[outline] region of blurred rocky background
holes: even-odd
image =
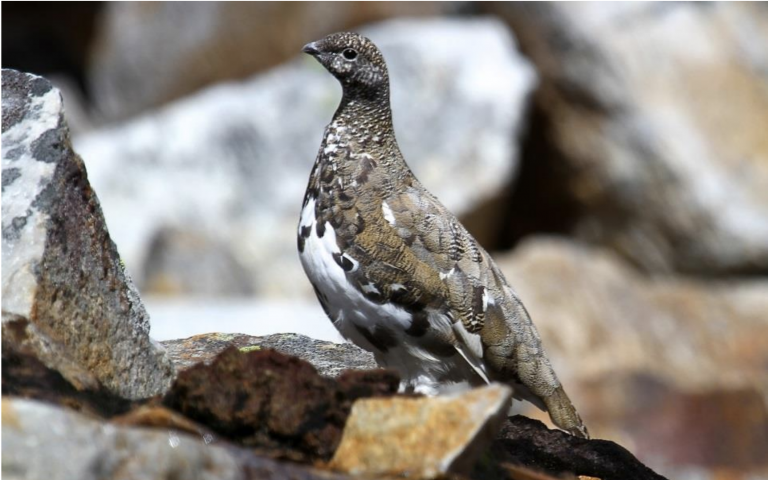
[[[323,340],[341,341],[316,302],[295,253],[295,232],[302,196],[323,130],[338,103],[340,87],[319,65],[299,53],[301,45],[334,31],[357,28],[381,46],[391,70],[395,127],[403,151],[417,175],[495,256],[537,323],[554,364],[594,436],[616,440],[665,477],[700,480],[768,478],[768,8],[765,3],[378,3],[166,3],[3,3],[2,66],[45,76],[61,90],[75,151],[81,156],[124,267],[142,293],[155,340],[172,340],[210,331],[262,335],[292,331]],[[4,218],[5,210],[6,153],[3,145]],[[523,413],[545,420],[536,410]]]

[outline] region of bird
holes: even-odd
[[[525,400],[548,412],[553,424],[574,436],[589,438],[588,431],[559,381],[542,346],[540,336],[527,310],[491,257],[447,208],[419,182],[405,161],[396,141],[391,112],[389,73],[382,53],[371,40],[355,32],[338,32],[305,45],[301,51],[314,57],[342,85],[342,98],[330,124],[326,127],[304,197],[296,236],[301,264],[325,313],[345,339],[372,353],[379,366],[396,370],[401,378],[400,391],[435,395],[459,388],[501,382],[512,387],[514,399]]]

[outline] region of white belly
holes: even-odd
[[[323,238],[317,237],[316,220],[314,214],[315,201],[311,199],[303,210],[299,228],[307,227],[311,229],[303,250],[300,254],[302,264],[307,275],[313,284],[327,300],[328,312],[335,325],[344,336],[363,348],[375,353],[376,349],[355,329],[354,325],[372,330],[380,323],[393,330],[406,330],[411,322],[411,314],[393,305],[379,305],[370,301],[347,280],[346,273],[334,259],[332,254],[340,254],[334,229],[326,222]],[[360,266],[354,258],[347,256],[353,263],[353,272]]]

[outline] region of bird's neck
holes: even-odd
[[[354,92],[349,92],[345,90],[341,102],[334,116],[333,121],[367,130],[372,134],[381,136],[394,138],[394,134],[388,89],[382,89],[377,95],[361,95]]]

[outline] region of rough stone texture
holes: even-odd
[[[241,83],[217,86],[125,124],[80,137],[75,141],[87,164],[93,185],[101,192],[104,209],[127,266],[136,278],[145,278],[151,243],[159,231],[171,228],[220,246],[251,274],[253,289],[260,295],[314,296],[297,260],[294,240],[300,205],[324,127],[328,124],[340,99],[339,84],[312,60],[307,57]],[[516,167],[517,139],[528,96],[536,80],[532,68],[516,53],[514,40],[502,23],[485,17],[468,20],[397,20],[364,30],[382,49],[390,68],[395,129],[403,152],[421,181],[457,214],[465,214],[510,183]],[[180,278],[198,271],[192,267],[169,276]]]
[[[513,254],[498,259],[501,268],[520,295],[537,325],[555,368],[594,437],[618,439],[643,461],[673,477],[699,470],[722,468],[744,473],[766,471],[766,459],[760,452],[768,451],[768,415],[762,385],[768,385],[768,282],[762,280],[719,282],[646,278],[640,275],[614,253],[562,240],[537,238],[524,243]]]
[[[219,355],[210,365],[199,364],[181,372],[163,401],[165,405],[208,427],[222,436],[272,456],[306,462],[319,459],[328,459],[336,449],[352,402],[361,397],[376,395],[391,395],[397,391],[399,379],[395,374],[384,370],[365,372],[350,372],[335,380],[320,376],[310,364],[294,357],[288,357],[270,349],[243,352],[231,347]]]
[[[2,350],[2,395],[5,397],[10,395],[40,400],[50,403],[62,405],[71,409],[95,416],[106,417],[127,412],[131,406],[131,402],[112,393],[97,384],[83,388],[81,384],[76,386],[60,373],[47,367],[33,355],[19,350],[18,345],[8,340],[8,336],[4,332]]]
[[[535,134],[548,136],[544,140],[553,150],[530,161],[550,164],[552,174],[542,179],[542,190],[558,171],[563,185],[553,193],[578,212],[571,230],[582,239],[609,247],[650,273],[675,271],[708,275],[768,272],[768,135],[768,91],[765,87],[768,64],[768,12],[763,5],[742,3],[696,4],[620,3],[609,5],[580,3],[510,3],[485,5],[508,20],[520,40],[521,46],[537,66],[543,82],[535,103],[547,122]]]
[[[217,355],[230,346],[246,351],[258,350],[270,348],[285,354],[300,358],[312,364],[319,374],[330,377],[337,377],[346,369],[367,370],[378,368],[372,354],[350,343],[336,343],[318,340],[303,335],[287,333],[257,337],[240,334],[211,333],[193,336],[189,338],[162,342],[178,370],[183,370],[202,362],[208,363]]]
[[[613,442],[605,440],[588,440],[575,437],[558,430],[547,430],[542,423],[522,416],[513,416],[503,426],[499,438],[494,444],[493,451],[497,457],[512,463],[557,475],[567,472],[596,477],[602,480],[664,480],[662,476],[657,474],[637,460],[630,452]]]
[[[280,480],[288,478],[297,480],[336,479],[341,480],[349,477],[255,456],[250,452],[218,442],[209,445],[205,439],[166,429],[158,430],[135,428],[104,423],[75,412],[35,401],[15,398],[3,398],[2,414],[3,458],[2,475],[6,480],[36,479],[59,480],[98,480],[107,478],[117,480],[137,479],[160,480],[175,478],[194,480]]]
[[[355,403],[345,428],[341,442],[329,466],[334,469],[356,475],[377,475],[410,476],[421,478],[434,478],[448,473],[469,472],[478,458],[492,441],[509,407],[512,393],[511,388],[501,385],[492,385],[449,396],[426,398],[403,398],[363,399]]]
[[[188,94],[204,86],[226,80],[242,78],[286,60],[295,55],[305,43],[335,31],[345,30],[358,25],[398,15],[407,16],[433,15],[457,10],[460,5],[449,2],[416,3],[364,2],[346,4],[280,3],[232,3],[170,4],[105,4],[91,60],[90,83],[96,105],[102,115],[108,119],[127,117]]]
[[[60,360],[76,364],[93,375],[108,389],[127,398],[147,397],[164,391],[172,381],[173,369],[162,348],[149,339],[149,319],[131,281],[124,272],[115,246],[108,233],[97,197],[89,185],[84,165],[71,148],[60,95],[45,79],[11,70],[2,70],[2,303],[3,337],[12,324],[27,323],[23,328],[13,327],[44,363],[54,367]]]
[[[335,379],[321,377],[306,362],[269,350],[227,349],[209,365],[202,363],[183,372],[167,397],[136,401],[122,399],[100,387],[80,389],[30,355],[18,350],[16,344],[4,336],[2,369],[4,446],[3,476],[14,478],[42,478],[49,465],[42,465],[37,455],[42,448],[49,463],[60,470],[63,461],[68,467],[51,478],[148,478],[189,477],[186,468],[198,467],[199,447],[221,448],[234,457],[245,478],[348,478],[257,458],[252,452],[318,465],[334,451],[343,426],[352,436],[335,455],[334,466],[368,462],[365,478],[372,478],[370,454],[385,451],[425,468],[431,454],[444,459],[439,468],[459,470],[477,480],[553,480],[540,471],[547,471],[561,480],[575,479],[571,472],[620,472],[643,471],[631,455],[607,441],[572,443],[571,436],[547,430],[542,423],[522,419],[505,428],[506,435],[487,448],[502,418],[488,420],[493,412],[503,418],[510,396],[507,387],[489,387],[452,398],[421,398],[405,397],[374,403],[390,407],[371,409],[369,399],[355,404],[368,413],[348,420],[352,402],[368,396],[391,396],[398,386],[397,377],[383,370],[347,371]],[[9,395],[41,400],[87,414],[89,420],[52,406],[40,407]],[[408,415],[408,408],[392,409],[392,404],[424,407],[422,419]],[[207,475],[220,464],[217,460],[205,463],[199,475]],[[361,424],[371,438],[350,447],[360,439]],[[230,440],[252,447],[248,452],[232,446]],[[300,337],[284,337],[281,342],[287,344]],[[445,474],[442,478],[468,478],[454,474]],[[216,472],[227,479],[228,470]],[[681,421],[687,420],[684,410],[680,412]],[[401,452],[421,453],[421,458]],[[23,404],[21,416],[15,407]],[[396,428],[407,431],[401,437]],[[371,410],[382,418],[373,419]]]

